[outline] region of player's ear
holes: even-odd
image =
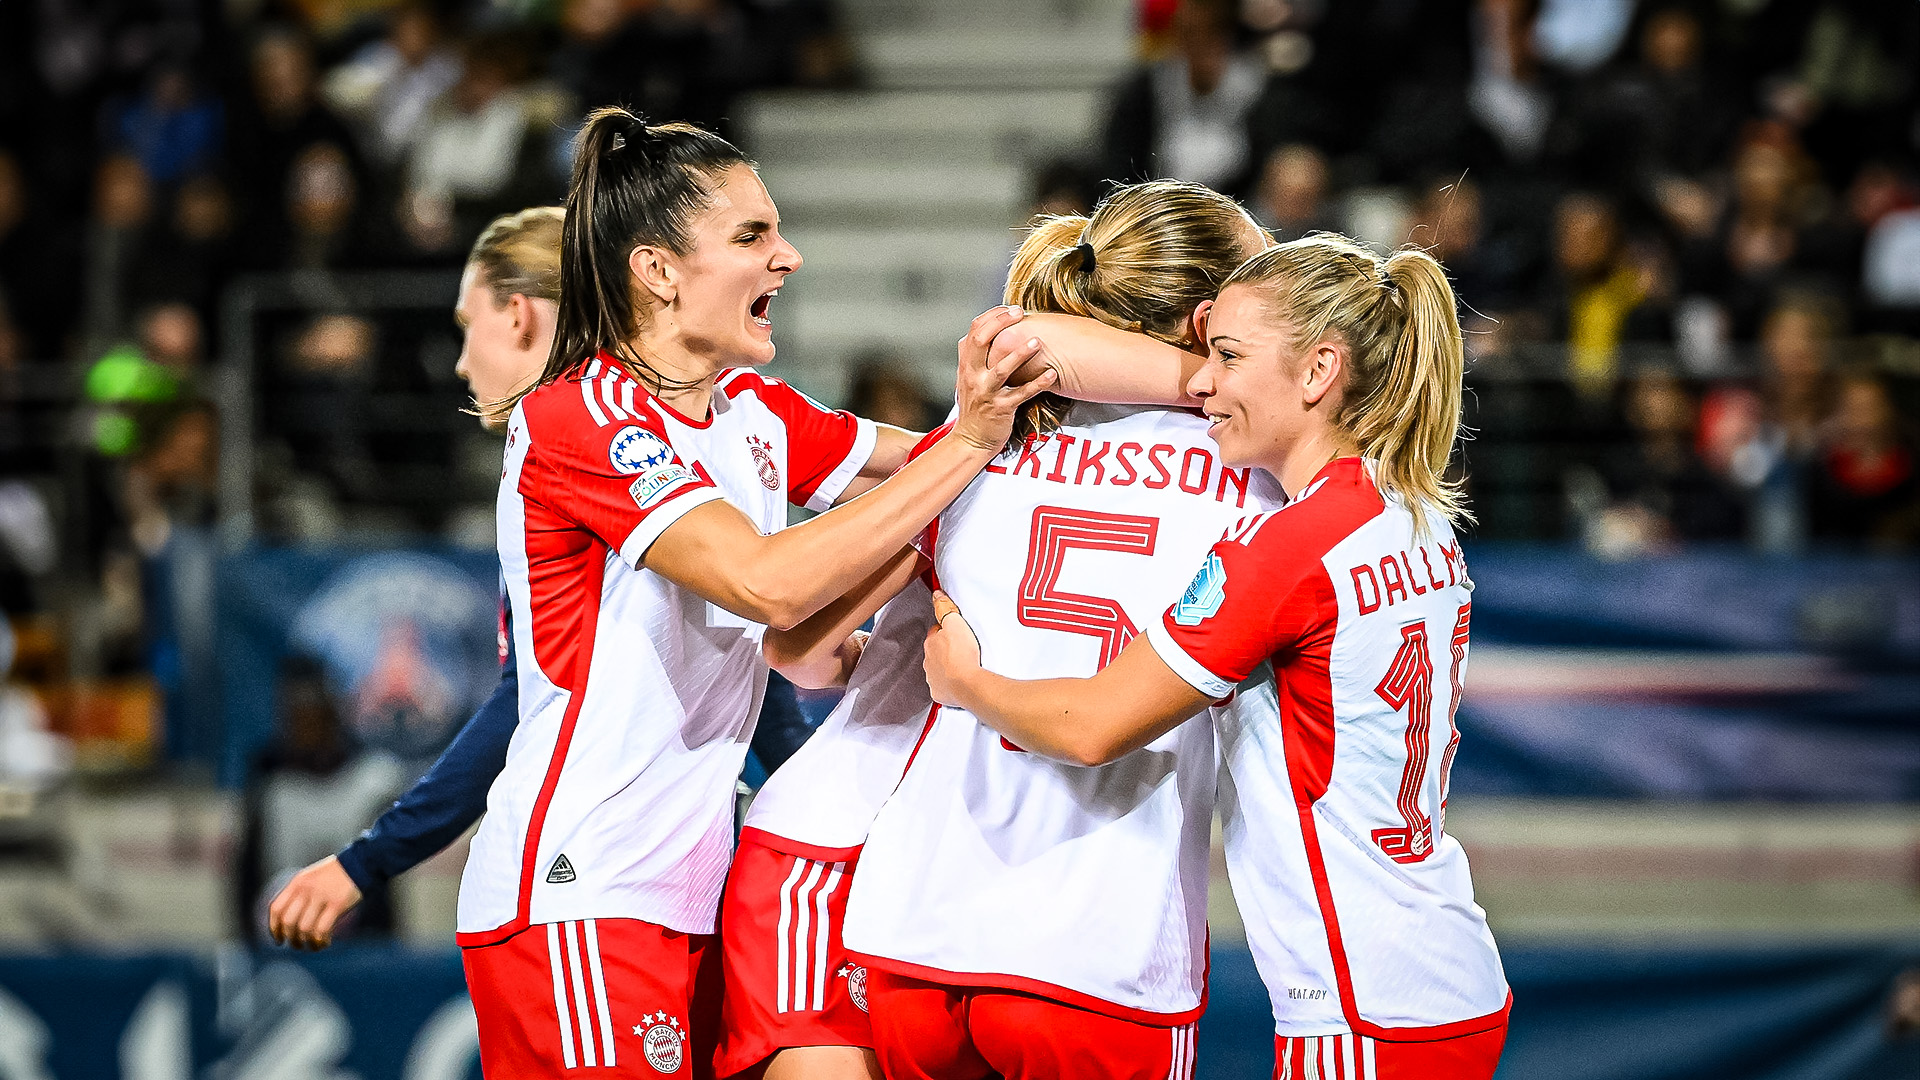
[[[677,268],[662,249],[647,245],[634,247],[629,256],[630,271],[640,287],[664,304],[673,304],[677,299],[679,282]]]
[[[1196,306],[1190,318],[1191,340],[1195,343],[1196,351],[1204,354],[1208,352],[1207,341],[1207,327],[1210,314],[1215,303],[1214,299],[1207,299]]]
[[[1344,378],[1345,346],[1335,341],[1323,340],[1310,347],[1302,365],[1301,378],[1304,403],[1309,407],[1319,404],[1340,385]]]

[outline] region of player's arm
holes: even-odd
[[[916,549],[904,548],[853,590],[829,604],[799,625],[787,630],[769,630],[763,640],[763,653],[769,665],[799,686],[814,689],[845,685],[859,656],[865,638],[857,630],[926,568],[927,560]]]
[[[943,593],[935,593],[936,622],[926,640],[926,673],[935,701],[964,708],[1022,749],[1074,765],[1095,766],[1109,763],[1149,743],[1207,707],[1212,701],[1171,670],[1144,638],[1137,638],[1094,677],[1014,681],[981,668],[977,640],[958,610]]]
[[[507,748],[518,722],[517,665],[509,632],[506,658],[493,692],[460,730],[428,771],[347,848],[300,871],[275,898],[269,907],[269,932],[276,942],[304,949],[321,949],[329,945],[337,922],[369,893],[455,842],[485,811],[488,791],[505,763]]]
[[[997,359],[1033,338],[1043,343],[1038,355],[1015,372],[1014,381],[1029,379],[1048,369],[1056,372],[1059,381],[1054,391],[1072,399],[1095,402],[1181,406],[1195,406],[1199,403],[1187,394],[1186,386],[1207,358],[1142,334],[1118,329],[1093,319],[1059,314],[1025,313],[1019,321],[999,331],[991,355]],[[1205,340],[1205,318],[1212,304],[1202,304],[1195,317],[1196,340]],[[997,313],[1005,308],[985,312],[975,323]]]
[[[742,512],[721,500],[710,500],[680,514],[646,549],[640,560],[646,567],[732,613],[777,628],[791,628],[852,589],[905,548],[1004,446],[1017,406],[1055,384],[1050,371],[1021,386],[1008,386],[1009,376],[1037,352],[1038,342],[1030,342],[997,362],[988,362],[987,347],[1011,317],[978,323],[961,342],[957,387],[961,413],[950,432],[869,493],[794,527],[764,536]]]
[[[872,489],[906,463],[914,447],[925,437],[924,433],[917,433],[893,426],[875,423],[876,440],[871,456],[855,477],[849,481],[834,500],[834,505],[841,505]]]

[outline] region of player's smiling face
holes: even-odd
[[[789,275],[803,265],[800,253],[778,232],[779,213],[756,172],[743,164],[729,169],[713,188],[711,205],[690,224],[691,249],[677,259],[682,270],[674,319],[679,340],[685,349],[720,367],[766,364],[774,357],[771,310],[774,296]]]
[[[1233,467],[1256,466],[1276,470],[1288,447],[1300,436],[1306,418],[1299,398],[1294,350],[1290,349],[1285,326],[1272,319],[1255,289],[1237,285],[1223,292],[1211,310],[1207,324],[1209,358],[1188,384],[1188,393],[1199,399],[1224,462]]]

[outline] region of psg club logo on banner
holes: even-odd
[[[769,490],[778,490],[780,483],[779,471],[775,463],[771,444],[751,434],[747,439],[750,452],[756,465],[760,481]]]
[[[638,426],[628,425],[613,435],[609,447],[609,459],[614,470],[621,474],[636,474],[665,464],[672,459],[672,451],[662,439]]]
[[[1210,553],[1205,563],[1173,610],[1173,617],[1176,624],[1184,626],[1196,626],[1219,611],[1224,601],[1224,588],[1226,580],[1226,571],[1217,553]]]
[[[684,1059],[684,1047],[687,1037],[677,1018],[663,1012],[643,1015],[640,1024],[633,1028],[634,1034],[642,1038],[644,1055],[651,1066],[661,1073],[674,1073],[680,1069]]]

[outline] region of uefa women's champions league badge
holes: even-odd
[[[1173,609],[1173,619],[1180,626],[1195,626],[1218,612],[1223,604],[1226,572],[1218,553],[1209,553],[1207,560]]]
[[[644,1056],[650,1065],[661,1073],[673,1073],[679,1071],[685,1059],[684,1048],[688,1037],[677,1018],[663,1011],[642,1015],[641,1023],[633,1027],[633,1033],[641,1038]]]
[[[639,473],[661,466],[672,460],[672,450],[661,438],[639,426],[628,425],[614,434],[609,445],[610,464],[617,473],[625,475]]]

